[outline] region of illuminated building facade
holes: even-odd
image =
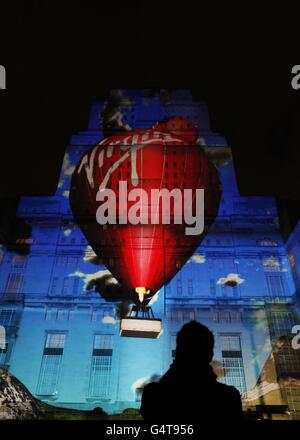
[[[198,125],[201,143],[218,168],[222,180],[223,194],[218,216],[205,239],[193,256],[168,285],[161,289],[152,305],[155,317],[163,320],[163,333],[159,339],[120,338],[116,302],[105,299],[96,291],[99,284],[105,289],[106,268],[95,264],[95,257],[79,228],[74,223],[68,200],[71,175],[82,154],[107,134],[99,122],[99,116],[105,103],[96,102],[92,107],[87,130],[72,136],[66,151],[56,194],[45,197],[22,197],[17,214],[32,226],[32,236],[25,245],[30,245],[30,253],[26,255],[7,251],[2,247],[0,251],[0,324],[6,328],[6,346],[0,350],[0,364],[24,383],[35,396],[47,402],[60,406],[87,409],[99,406],[109,413],[117,413],[127,408],[140,407],[140,391],[145,383],[164,373],[172,362],[176,341],[176,333],[185,322],[195,319],[208,326],[215,334],[216,344],[213,366],[221,380],[238,388],[244,397],[245,406],[264,403],[265,394],[273,401],[268,389],[279,389],[280,399],[274,398],[274,404],[287,403],[293,416],[300,418],[297,390],[290,391],[279,383],[282,377],[295,376],[299,373],[299,352],[291,351],[275,355],[274,387],[266,378],[264,385],[266,392],[258,393],[257,384],[279,338],[290,334],[298,315],[300,253],[294,238],[286,245],[281,237],[275,199],[271,197],[244,197],[239,194],[230,149],[223,137],[211,132],[207,108],[204,102],[194,102],[189,91],[173,91],[168,96],[156,94],[150,95],[140,91],[119,92],[118,120],[134,128],[147,128],[165,117],[175,115],[189,118]],[[25,244],[20,240],[20,248]]]

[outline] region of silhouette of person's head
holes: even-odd
[[[212,332],[208,328],[197,321],[193,320],[183,326],[177,334],[177,338],[176,355],[175,360],[180,362],[181,361],[187,362],[187,359],[196,361],[198,363],[205,364],[209,364],[213,357],[214,341],[214,337]]]

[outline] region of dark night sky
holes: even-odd
[[[1,155],[0,196],[11,196],[25,194],[51,194],[55,191],[63,154],[71,134],[86,128],[90,105],[93,100],[105,98],[108,90],[115,87],[152,88],[190,88],[197,99],[205,99],[208,103],[213,129],[226,135],[232,146],[240,190],[244,194],[270,194],[285,199],[300,199],[300,91],[293,90],[290,83],[292,66],[300,63],[300,12],[287,6],[272,6],[272,10],[264,11],[253,6],[250,10],[244,3],[231,9],[228,5],[209,7],[206,2],[183,2],[181,6],[175,6],[173,2],[115,2],[65,1],[59,5],[39,0],[2,7],[0,22],[0,63],[7,68],[7,91],[0,91],[0,135]]]

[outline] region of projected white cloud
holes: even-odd
[[[73,173],[75,169],[75,166],[72,165],[70,160],[70,156],[67,152],[64,157],[64,159],[62,167],[63,174],[67,176],[71,176]]]
[[[157,382],[160,380],[161,376],[157,374],[155,374],[149,377],[142,377],[136,380],[131,386],[131,390],[134,392],[138,391],[136,390],[141,390],[149,383],[153,382]]]
[[[245,282],[245,279],[241,278],[239,274],[231,273],[224,277],[220,278],[217,282],[218,285],[235,284],[240,284]]]
[[[85,290],[89,290],[93,288],[96,283],[105,278],[105,283],[107,284],[114,285],[118,286],[118,283],[116,279],[112,277],[111,273],[107,270],[102,270],[95,273],[88,273],[88,274],[78,271],[72,272],[74,273],[69,274],[69,276],[74,276],[79,277],[84,279],[84,286]]]
[[[98,265],[100,264],[99,258],[95,253],[90,245],[88,245],[85,250],[85,255],[84,253],[83,261],[86,262]]]
[[[194,254],[196,255],[194,255],[187,261],[190,262],[198,264],[202,264],[206,262],[206,259],[204,255]]]
[[[107,315],[103,317],[101,321],[103,323],[108,324],[112,324],[112,325],[116,324],[117,321],[116,320],[114,317]]]

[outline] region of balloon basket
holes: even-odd
[[[162,333],[162,320],[160,319],[143,318],[133,317],[129,317],[125,318],[122,318],[120,322],[120,336],[127,337],[144,338],[148,338],[155,339],[159,338]]]

